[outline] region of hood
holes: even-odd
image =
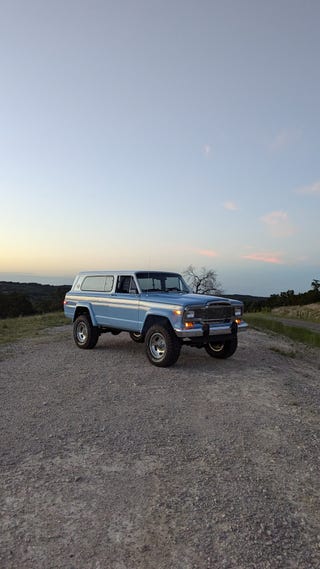
[[[195,305],[204,305],[210,302],[227,302],[233,305],[242,305],[243,303],[239,301],[222,297],[215,296],[190,293],[180,293],[171,292],[167,293],[141,293],[141,300],[151,300],[155,302],[161,303],[178,305],[182,306]]]

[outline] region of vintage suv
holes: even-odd
[[[247,324],[242,320],[243,312],[243,304],[239,301],[213,296],[192,293],[181,275],[172,272],[154,271],[101,271],[97,272],[82,272],[77,275],[71,289],[65,296],[64,305],[65,316],[73,320],[73,334],[76,345],[84,350],[95,347],[100,334],[107,332],[118,334],[123,331],[129,332],[132,339],[136,342],[145,342],[147,356],[152,364],[161,367],[173,365],[178,359],[182,345],[194,346],[199,348],[204,347],[209,355],[216,358],[227,358],[233,355],[237,348],[237,332],[247,328]]]

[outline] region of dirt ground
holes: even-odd
[[[0,349],[1,508],[0,569],[314,569],[320,568],[320,437],[319,414],[320,390],[320,350],[305,348],[285,339],[252,330],[240,335],[238,352],[228,360],[214,360],[203,350],[183,348],[178,362],[173,368],[157,369],[147,361],[143,345],[135,344],[127,334],[101,336],[96,349],[89,351],[80,350],[73,344],[71,327],[61,327],[43,333],[35,339],[10,345]]]

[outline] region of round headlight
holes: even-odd
[[[195,314],[195,312],[191,310],[186,312],[186,318],[188,319],[190,319],[194,318]]]

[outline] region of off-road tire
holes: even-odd
[[[181,347],[181,343],[170,328],[162,325],[157,325],[155,324],[148,329],[145,339],[146,353],[149,360],[152,364],[158,367],[168,367],[174,364],[179,358]]]
[[[73,334],[74,340],[77,346],[81,349],[90,349],[94,348],[97,342],[99,337],[99,333],[97,327],[94,327],[91,322],[90,317],[84,314],[78,316],[73,325]]]
[[[237,348],[237,336],[223,342],[210,342],[205,345],[205,349],[210,356],[220,359],[225,359],[231,357],[235,352]]]

